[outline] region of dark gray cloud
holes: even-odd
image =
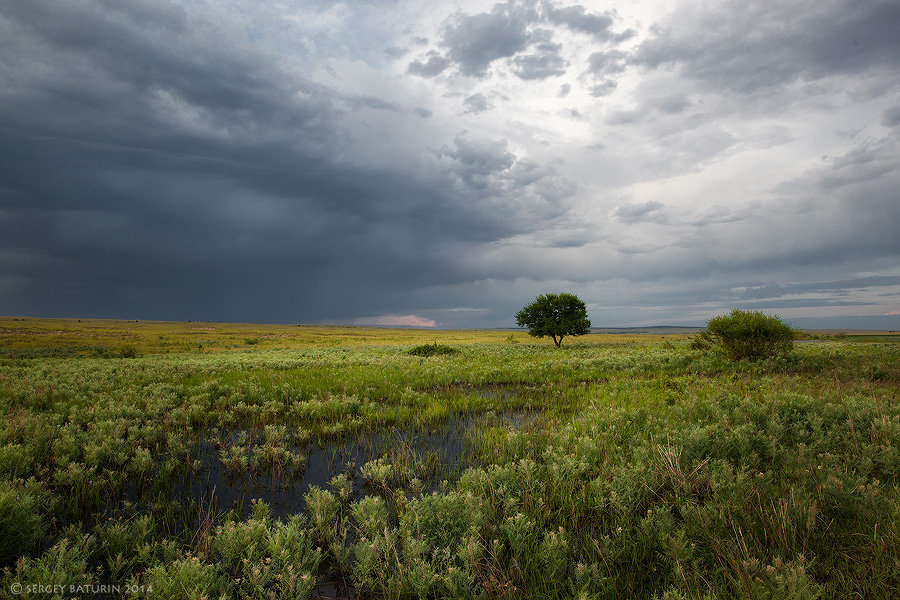
[[[409,73],[428,78],[437,76],[447,69],[451,63],[450,59],[441,55],[437,52],[432,50],[426,55],[427,61],[417,60],[409,63],[408,68]]]
[[[687,110],[692,104],[687,95],[680,93],[661,96],[650,96],[642,97],[639,106],[633,109],[613,111],[606,120],[612,125],[625,125],[645,121],[658,115],[676,115]],[[679,126],[684,127],[685,121],[681,120]],[[697,124],[686,121],[693,126]]]
[[[580,5],[576,5],[563,8],[556,8],[546,3],[544,10],[547,19],[553,24],[563,24],[575,30],[594,35],[601,39],[607,39],[611,36],[610,29],[614,22],[612,16],[587,13],[585,8]]]
[[[404,109],[398,105],[375,96],[367,95],[342,95],[337,97],[352,111],[364,108],[379,110],[384,110],[396,112],[400,112]]]
[[[691,106],[691,102],[687,96],[681,92],[677,94],[671,94],[656,98],[650,99],[646,106],[665,114],[676,114],[684,111]]]
[[[537,14],[534,9],[510,2],[505,4],[496,4],[491,12],[472,15],[457,15],[445,29],[442,42],[447,49],[448,56],[458,67],[462,74],[472,76],[481,77],[486,74],[488,66],[497,59],[511,57],[527,48],[532,40],[532,34],[527,26],[537,20]]]
[[[463,102],[464,109],[468,113],[477,114],[491,109],[493,105],[483,93],[476,93],[466,98]]]
[[[745,310],[778,309],[793,308],[832,307],[861,306],[870,306],[875,304],[874,302],[848,301],[825,299],[807,298],[809,299],[795,299],[773,300],[737,303],[735,307]]]
[[[2,211],[5,235],[3,272],[19,280],[8,311],[16,313],[39,310],[53,314],[121,314],[123,304],[136,316],[196,318],[241,319],[230,305],[239,303],[268,319],[337,317],[359,308],[346,292],[358,285],[370,290],[365,304],[375,310],[393,305],[406,286],[428,284],[453,274],[452,260],[439,250],[466,239],[491,239],[504,231],[473,213],[466,217],[452,208],[459,200],[389,174],[343,168],[293,154],[280,161],[256,147],[251,157],[228,156],[222,164],[208,158],[193,161],[139,151],[124,157],[120,148],[89,148],[73,143],[78,158],[43,147],[34,150],[42,158],[31,167],[55,173],[59,181],[14,185],[16,192],[33,206],[11,206]],[[469,230],[461,239],[451,232],[459,226]],[[18,147],[30,147],[24,139]]]
[[[615,83],[610,77],[626,69],[626,55],[608,47],[619,44],[636,34],[632,30],[616,33],[611,29],[615,22],[614,13],[601,14],[589,13],[581,4],[559,8],[547,1],[538,7],[535,2],[510,0],[504,3],[496,3],[489,12],[473,14],[457,13],[451,16],[444,25],[438,45],[440,51],[433,49],[408,65],[408,72],[425,77],[432,77],[442,72],[452,65],[458,73],[469,77],[486,78],[490,76],[492,64],[502,60],[516,76],[526,81],[544,79],[565,74],[570,63],[562,56],[563,44],[557,39],[560,31],[572,31],[589,34],[604,45],[604,49],[596,52],[589,68],[597,80],[593,85],[599,95],[604,95],[615,88]]]
[[[394,59],[400,58],[409,53],[409,49],[400,47],[392,46],[384,49],[384,54],[388,57]]]
[[[588,13],[582,5],[575,5],[562,8],[555,8],[549,3],[545,3],[543,7],[543,13],[546,19],[553,24],[564,25],[575,31],[589,34],[601,41],[611,41],[620,42],[632,38],[637,33],[631,29],[616,33],[611,30],[615,22],[614,13],[599,14],[595,13]]]
[[[529,54],[521,54],[512,59],[513,71],[517,76],[524,80],[544,79],[549,77],[563,75],[566,71],[567,62],[559,53],[562,45],[546,42],[535,46],[533,52]]]
[[[889,127],[897,127],[900,123],[900,105],[898,105],[888,109],[883,113],[882,118],[882,123]]]
[[[516,156],[509,151],[507,140],[471,140],[465,137],[457,137],[455,141],[455,148],[445,150],[446,155],[456,160],[460,167],[457,171],[464,180],[471,182],[477,177],[487,176],[508,170],[516,161]]]
[[[593,96],[599,98],[607,96],[613,93],[618,88],[618,84],[615,80],[605,79],[589,87],[589,93]]]
[[[415,173],[359,166],[342,159],[354,139],[342,120],[346,114],[363,110],[403,113],[397,105],[374,96],[343,94],[279,69],[271,57],[240,45],[218,43],[221,31],[196,21],[173,3],[21,3],[4,9],[0,61],[6,82],[0,94],[0,182],[0,220],[4,233],[0,246],[0,285],[3,313],[279,321],[349,318],[360,314],[361,298],[349,291],[364,289],[367,314],[406,308],[410,289],[464,277],[452,257],[455,246],[511,235],[510,206],[498,201],[484,206],[471,196],[479,181],[501,193],[515,193],[514,160],[498,146],[461,142],[453,154],[455,169]],[[490,181],[499,169],[502,181]]]
[[[900,286],[900,276],[871,276],[868,277],[834,281],[798,283],[790,284],[766,283],[747,284],[739,297],[744,299],[778,297],[790,294],[800,294],[812,292],[841,292],[861,289],[894,286]]]
[[[627,54],[618,50],[606,50],[593,53],[589,58],[589,63],[588,68],[589,72],[598,77],[602,77],[614,75],[623,72],[627,66],[626,62]]]
[[[750,3],[735,1],[705,5],[683,5],[678,8],[671,24],[660,28],[654,38],[642,43],[632,62],[646,67],[677,66],[685,76],[701,81],[714,88],[733,93],[747,93],[800,80],[809,81],[843,73],[855,74],[872,69],[887,68],[893,71],[900,53],[900,4],[892,0],[875,0],[869,2],[843,1],[818,3],[801,10],[793,3],[762,2]]]
[[[609,49],[595,52],[589,57],[588,72],[592,75],[594,83],[589,88],[589,92],[596,97],[604,97],[615,91],[618,86],[615,77],[626,70],[628,54],[615,49]]]
[[[649,201],[639,204],[624,204],[615,209],[614,214],[619,221],[627,223],[650,220],[659,215],[658,211],[664,207],[663,203],[655,201]]]
[[[453,147],[444,147],[439,155],[447,162],[447,171],[456,178],[456,187],[463,196],[477,196],[482,210],[504,214],[505,224],[519,235],[544,229],[551,222],[564,216],[569,208],[565,201],[576,192],[576,185],[556,173],[554,165],[543,165],[517,155],[511,151],[508,142],[503,139],[476,138],[464,133],[455,138]]]

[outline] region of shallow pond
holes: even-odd
[[[335,439],[321,438],[302,443],[288,443],[277,447],[297,462],[289,466],[236,468],[228,458],[231,448],[237,446],[251,458],[264,447],[260,433],[246,430],[220,431],[199,445],[191,463],[200,467],[177,482],[172,492],[172,498],[187,501],[214,515],[233,509],[245,517],[250,513],[251,500],[257,499],[269,504],[273,517],[283,517],[305,511],[304,496],[312,486],[326,489],[334,477],[344,474],[352,487],[352,499],[398,487],[427,491],[438,489],[443,479],[451,479],[471,464],[466,437],[484,427],[498,426],[518,428],[525,424],[534,413],[517,410],[475,414],[454,415],[446,421],[432,426],[394,427],[359,433],[351,437]]]

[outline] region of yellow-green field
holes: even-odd
[[[128,320],[75,319],[45,319],[22,317],[0,317],[0,348],[41,348],[45,349],[78,348],[85,354],[93,347],[121,348],[132,347],[145,354],[173,352],[220,351],[253,347],[257,349],[283,349],[364,345],[375,346],[430,343],[435,342],[469,344],[473,343],[524,342],[533,341],[525,331],[479,330],[446,330],[383,328],[355,326],[331,326],[240,324],[201,322],[171,322]],[[639,340],[685,339],[685,335],[634,335],[600,334],[579,338],[578,342],[584,344],[633,342]]]
[[[0,321],[0,598],[659,598],[894,598],[900,583],[900,340],[889,335],[804,340],[786,357],[732,363],[708,350],[692,349],[689,335],[606,335],[566,338],[561,349],[519,331],[468,331],[10,318]]]

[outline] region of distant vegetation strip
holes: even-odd
[[[24,349],[42,349],[35,356],[59,357],[96,356],[119,353],[123,348],[132,348],[140,354],[195,352],[219,352],[239,349],[254,350],[356,346],[422,345],[436,342],[446,344],[475,344],[517,341],[527,343],[535,341],[522,329],[445,330],[351,326],[272,325],[195,322],[166,322],[129,320],[43,319],[18,317],[0,317],[0,354],[18,352]],[[578,341],[587,344],[620,343],[632,341],[631,335],[587,335]],[[651,336],[659,333],[645,331]]]

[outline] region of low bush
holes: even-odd
[[[797,332],[777,316],[770,316],[758,311],[745,311],[736,309],[727,315],[720,315],[708,321],[707,328],[696,337],[692,345],[696,349],[712,348],[721,352],[731,361],[746,359],[751,361],[788,355],[793,348],[793,340],[797,336]]]
[[[10,565],[17,557],[30,554],[37,546],[44,532],[44,525],[39,514],[39,500],[22,485],[12,482],[0,481],[0,547],[0,567]]]
[[[458,354],[459,350],[447,345],[435,343],[431,344],[419,345],[408,351],[408,354],[415,356],[426,357],[444,355],[449,355]]]
[[[141,354],[135,346],[129,345],[125,345],[119,349],[119,358],[137,358],[141,356]]]
[[[74,526],[65,530],[59,541],[36,558],[25,555],[19,557],[14,566],[5,568],[0,579],[0,598],[37,598],[90,597],[90,591],[97,581],[97,574],[91,568],[91,557],[96,548],[96,538],[81,532]],[[43,590],[56,590],[56,592],[41,592]],[[66,595],[59,594],[59,590],[64,590]],[[1,545],[7,543],[3,537],[3,541]]]

